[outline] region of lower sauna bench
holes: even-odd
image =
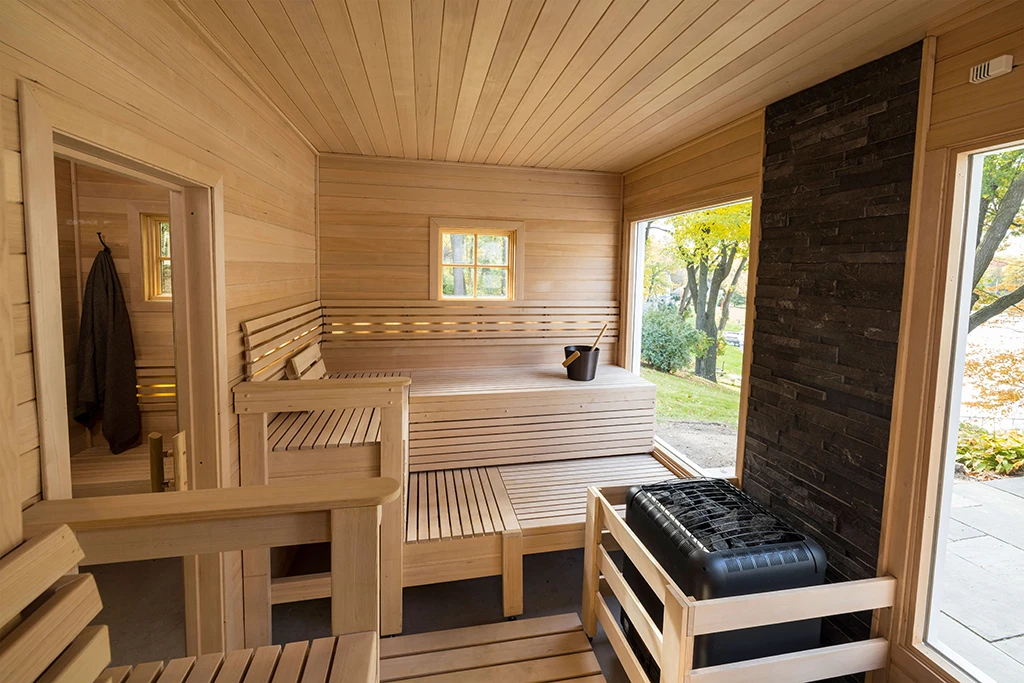
[[[584,545],[587,486],[616,486],[651,483],[678,476],[652,455],[645,454],[412,473],[409,480],[404,571],[404,585],[409,586],[502,575],[504,616],[515,616],[523,612],[522,555],[578,548]]]
[[[379,662],[377,634],[370,632],[317,639],[311,642],[294,642],[283,646],[277,645],[175,659],[166,663],[160,662],[108,668],[96,679],[96,683],[234,683],[357,683],[375,683],[378,679]]]
[[[475,467],[410,473],[402,581],[405,587],[492,576],[503,577],[503,615],[516,616],[523,612],[522,555],[579,548],[584,546],[587,488],[653,483],[685,474],[680,470],[673,471],[652,454],[638,454],[487,467]],[[330,574],[321,573],[275,578],[272,582],[272,602],[276,604],[325,597],[330,593]],[[624,515],[624,506],[616,510]]]
[[[542,683],[552,681],[580,683],[603,683],[605,679],[578,616],[574,613],[436,632],[396,637],[380,641],[380,680],[384,683],[392,681],[429,681],[433,683],[476,683],[489,682]]]

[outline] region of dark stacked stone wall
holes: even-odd
[[[816,537],[828,551],[830,580],[855,579],[875,576],[878,549],[895,372],[910,200],[921,50],[918,43],[767,107],[766,142],[750,391],[743,470],[743,489],[780,515]],[[831,642],[867,636],[870,614],[828,621],[824,637]]]

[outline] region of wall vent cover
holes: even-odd
[[[979,83],[1009,73],[1013,68],[1013,55],[1004,55],[975,66],[971,68],[970,79],[970,83]]]

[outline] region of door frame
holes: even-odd
[[[70,103],[36,84],[18,80],[18,103],[34,370],[37,387],[65,387],[63,336],[51,334],[53,319],[62,325],[53,160],[56,155],[168,188],[170,192],[174,251],[182,257],[175,262],[174,336],[178,426],[189,434],[189,475],[196,488],[217,488],[230,485],[230,394],[227,371],[227,356],[223,178],[220,172],[170,150]],[[209,555],[186,561],[186,642],[190,654],[226,650],[225,583],[234,572],[225,569],[223,555]],[[43,499],[70,498],[71,490],[67,400],[65,391],[37,391]]]

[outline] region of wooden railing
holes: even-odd
[[[239,422],[240,478],[243,487],[265,485],[269,482],[268,416],[283,412],[340,410],[350,408],[372,408],[380,411],[380,476],[398,480],[401,496],[383,506],[381,525],[381,630],[386,635],[402,632],[403,545],[405,512],[405,489],[408,478],[409,377],[381,377],[376,378],[322,379],[311,381],[246,381],[234,386],[234,406]],[[246,647],[257,647],[270,644],[271,577],[269,550],[257,549],[243,553],[243,574],[245,578],[244,607],[246,630]],[[312,481],[323,474],[312,467],[308,474]]]
[[[378,586],[379,530],[381,506],[400,498],[399,481],[385,477],[356,481],[325,478],[315,481],[242,488],[214,489],[42,501],[23,511],[24,536],[41,536],[59,525],[67,525],[76,534],[70,540],[82,549],[67,566],[60,566],[57,576],[76,562],[83,565],[102,564],[235,551],[251,552],[272,547],[325,542],[331,543],[332,601],[332,632],[336,635],[379,630]],[[25,590],[5,584],[4,602],[35,598],[39,591]],[[61,558],[45,557],[46,570]],[[26,572],[47,579],[53,578],[39,572]],[[0,563],[9,568],[9,556]]]
[[[593,637],[600,622],[631,683],[652,683],[628,643],[603,594],[613,593],[661,671],[660,683],[749,683],[768,681],[795,683],[836,677],[885,668],[888,659],[889,641],[879,638],[710,667],[693,669],[694,640],[697,636],[733,630],[891,607],[894,599],[895,579],[886,577],[725,598],[697,600],[685,595],[619,516],[613,506],[623,504],[628,487],[602,488],[588,488],[583,595],[583,626],[589,636]],[[661,627],[651,618],[610,557],[609,547],[622,549],[664,606],[664,618]]]

